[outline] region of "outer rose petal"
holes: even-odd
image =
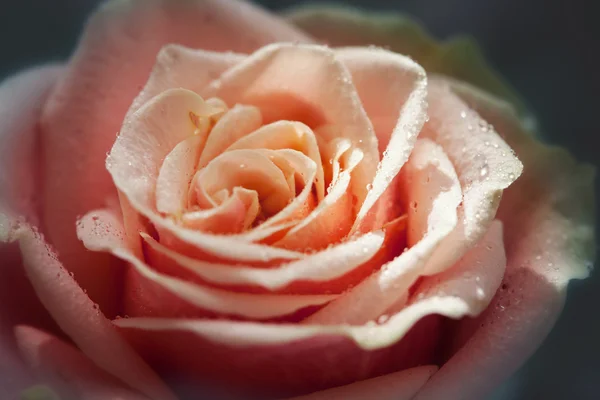
[[[20,349],[30,367],[34,369],[42,379],[50,383],[53,388],[59,389],[68,399],[97,400],[115,399],[124,400],[141,400],[149,398],[125,388],[115,377],[108,375],[76,348],[51,335],[28,326],[17,326],[16,334]]]
[[[163,399],[173,399],[171,392],[156,375],[139,357],[114,329],[92,301],[64,268],[53,251],[40,234],[25,225],[21,225],[14,233],[14,238],[20,245],[26,272],[39,298],[60,327],[96,365],[124,381],[129,385],[152,398]]]
[[[455,91],[467,103],[494,125],[523,161],[525,167],[523,176],[505,192],[498,215],[504,221],[507,234],[505,239],[508,264],[502,288],[486,311],[477,320],[461,322],[456,333],[454,348],[461,348],[425,386],[417,399],[422,400],[437,398],[449,399],[481,398],[518,368],[540,344],[553,326],[564,305],[567,284],[570,279],[581,279],[588,275],[595,257],[594,234],[593,167],[578,164],[564,149],[550,147],[535,141],[524,129],[510,105],[466,85],[452,84]]]
[[[300,397],[296,397],[289,400],[332,400],[337,399],[342,400],[363,400],[368,398],[380,400],[411,400],[418,391],[432,375],[437,371],[437,367],[433,366],[421,366],[393,373],[379,377],[357,382],[353,384],[326,390],[309,395]]]
[[[338,296],[333,294],[325,295],[288,295],[239,293],[200,285],[181,279],[170,277],[151,268],[138,258],[127,248],[121,223],[115,216],[103,211],[97,211],[84,216],[78,223],[78,235],[89,250],[109,252],[129,263],[133,269],[125,283],[125,312],[132,315],[144,315],[171,316],[181,314],[206,316],[206,311],[219,315],[230,315],[252,319],[266,319],[287,316],[305,308],[323,305]]]
[[[33,383],[32,378],[16,352],[13,331],[14,324],[27,323],[41,325],[50,329],[55,328],[28,281],[23,270],[19,247],[16,243],[5,243],[14,239],[14,230],[17,225],[16,220],[23,218],[34,223],[38,222],[38,168],[37,126],[42,107],[51,89],[62,72],[62,68],[57,66],[47,66],[26,71],[4,81],[0,87],[0,278],[0,398],[17,398],[20,390]]]
[[[348,383],[381,374],[432,362],[439,326],[427,316],[438,314],[458,319],[466,315],[475,316],[487,305],[500,281],[502,268],[505,263],[503,251],[501,224],[497,223],[492,225],[488,234],[461,261],[456,267],[448,271],[443,282],[436,282],[423,292],[423,296],[387,320],[360,326],[338,325],[311,325],[259,323],[220,320],[137,318],[121,319],[114,321],[140,353],[153,360],[166,372],[185,374],[193,379],[211,378],[270,389],[301,391],[316,390]],[[484,287],[483,296],[478,295],[477,287]],[[207,354],[211,356],[211,364],[206,363]]]
[[[249,52],[266,44],[277,41],[309,41],[305,35],[271,15],[249,4],[232,0],[197,0],[183,1],[161,0],[133,1],[115,0],[107,3],[90,19],[75,55],[69,65],[69,72],[57,87],[47,105],[41,122],[42,136],[43,181],[44,217],[48,238],[58,250],[67,268],[75,273],[79,283],[89,291],[90,296],[104,307],[112,282],[102,276],[107,269],[107,259],[98,254],[87,252],[77,239],[73,227],[77,217],[92,209],[105,207],[107,198],[115,194],[114,187],[104,167],[104,161],[131,103],[146,81],[160,49],[166,44],[177,43],[191,47],[217,51]]]
[[[332,46],[364,46],[373,45],[387,48],[397,53],[410,56],[429,72],[447,75],[471,83],[518,105],[520,111],[526,111],[523,103],[516,92],[497,74],[488,66],[478,46],[470,37],[456,37],[442,43],[438,42],[417,22],[406,15],[389,11],[375,12],[347,7],[323,6],[310,5],[292,10],[286,14],[288,20],[317,39]]]

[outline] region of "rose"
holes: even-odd
[[[18,374],[19,361],[13,350],[13,327],[22,356],[57,390],[80,397],[147,396],[167,399],[181,384],[216,378],[250,389],[287,394],[358,382],[320,395],[325,397],[478,398],[515,369],[540,343],[560,311],[568,279],[585,277],[591,249],[589,168],[579,166],[564,151],[545,146],[529,135],[509,104],[470,86],[434,74],[441,73],[466,80],[510,101],[516,100],[463,41],[440,46],[396,17],[377,20],[346,12],[319,10],[294,13],[290,19],[318,40],[335,46],[376,44],[397,52],[361,47],[334,49],[311,45],[308,36],[248,5],[227,2],[173,3],[156,1],[109,3],[92,19],[76,54],[68,66],[39,69],[14,78],[2,86],[2,240],[13,244],[3,247],[2,376],[20,379],[1,383],[5,392],[27,385],[28,369]],[[522,170],[511,147],[525,166],[523,176],[500,196]],[[167,43],[187,45],[164,47],[146,84],[156,53]],[[113,256],[83,250],[76,234],[89,249],[111,252]],[[436,315],[461,319],[453,325]],[[59,339],[66,333],[76,348]],[[399,54],[411,54],[422,66]],[[20,277],[21,262],[29,280]],[[131,317],[112,321],[121,312]],[[188,199],[188,180],[194,189]]]

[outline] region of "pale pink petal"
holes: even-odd
[[[90,210],[105,207],[107,199],[116,194],[110,175],[105,170],[104,161],[129,107],[147,80],[160,48],[171,43],[220,52],[249,52],[269,43],[281,41],[309,41],[304,34],[274,16],[248,3],[232,0],[208,0],[176,1],[166,0],[128,1],[114,0],[103,5],[89,21],[68,70],[46,105],[40,125],[43,167],[42,178],[45,184],[42,189],[44,225],[49,239],[57,249],[67,269],[75,273],[78,281],[103,308],[106,298],[101,296],[110,292],[111,281],[102,276],[109,269],[107,258],[86,251],[78,240],[73,227],[78,216]]]
[[[413,326],[431,314],[437,314],[456,319],[466,316],[475,316],[487,307],[500,283],[506,261],[502,239],[502,227],[500,223],[494,223],[491,227],[487,235],[462,258],[455,268],[448,270],[445,276],[446,280],[433,282],[410,304],[400,312],[387,318],[361,326],[341,325],[276,324],[234,321],[139,318],[120,319],[113,322],[121,328],[155,333],[166,332],[188,332],[216,344],[242,349],[255,346],[264,349],[306,340],[322,341],[332,344],[331,351],[335,351],[335,343],[340,344],[349,338],[360,349],[374,351],[393,345],[406,335]],[[484,294],[481,296],[477,288],[482,288]]]
[[[231,238],[221,237],[190,230],[179,225],[171,219],[162,217],[155,212],[155,188],[160,166],[167,155],[178,143],[196,134],[199,129],[192,116],[210,116],[216,112],[216,108],[193,92],[183,89],[170,89],[147,102],[126,121],[106,161],[107,167],[113,178],[114,183],[122,194],[121,201],[126,231],[132,240],[139,240],[138,232],[142,229],[137,213],[142,214],[153,223],[167,242],[180,247],[190,245],[201,251],[219,256],[242,260],[267,260],[283,258],[298,258],[300,254],[267,246],[249,243],[233,246]]]
[[[445,399],[482,398],[519,368],[542,342],[553,326],[564,305],[567,282],[571,279],[581,279],[588,275],[595,257],[593,185],[594,170],[590,166],[578,164],[565,150],[547,146],[534,140],[525,130],[511,106],[469,86],[448,82],[461,98],[491,123],[515,151],[525,166],[523,176],[506,190],[498,214],[505,227],[505,245],[508,265],[502,287],[487,310],[476,320],[461,322],[457,329],[451,350],[457,351],[424,388],[418,399],[441,398]]]
[[[31,375],[17,353],[14,340],[13,325],[21,323],[37,324],[48,329],[55,328],[28,281],[23,270],[19,246],[15,243],[5,243],[16,239],[15,234],[19,220],[24,219],[37,224],[39,220],[39,187],[40,183],[38,173],[38,125],[41,109],[57,79],[63,74],[63,68],[59,66],[45,66],[27,70],[3,81],[0,88],[0,278],[0,398],[18,398],[20,391],[35,383]]]
[[[128,115],[136,111],[148,101],[166,90],[177,88],[184,88],[198,93],[213,80],[217,78],[225,71],[238,63],[245,58],[245,55],[229,52],[214,52],[203,49],[189,48],[176,44],[166,44],[158,53],[153,67],[147,82],[142,90],[137,96],[128,112]]]
[[[64,69],[60,66],[46,66],[28,70],[6,80],[0,86],[0,153],[0,204],[9,209],[16,215],[26,216],[33,223],[37,223],[39,202],[41,196],[39,192],[38,159],[38,124],[42,108],[57,80],[61,77]],[[8,222],[0,216],[0,242],[8,239]]]
[[[362,324],[375,319],[408,293],[409,288],[422,273],[423,266],[457,224],[457,208],[461,200],[460,186],[454,169],[441,147],[428,140],[419,140],[416,145],[404,170],[401,182],[405,187],[400,190],[406,193],[404,201],[408,207],[408,242],[411,247],[344,295],[309,317],[303,322],[318,324],[336,324],[341,323]]]
[[[288,231],[284,237],[277,241],[274,245],[288,249],[307,250],[305,249],[319,250],[336,243],[343,239],[349,233],[353,223],[354,205],[354,197],[350,190],[352,170],[362,161],[363,152],[354,148],[347,157],[344,170],[339,172],[339,162],[335,161],[333,179],[327,190],[327,194],[314,210],[294,227]]]
[[[286,179],[282,171],[269,156],[274,154],[264,150],[238,150],[224,153],[213,160],[204,168],[198,172],[195,184],[202,187],[205,193],[211,196],[223,189],[232,191],[236,186],[257,192],[263,211],[269,215],[273,215],[281,210],[294,199],[295,193],[291,192]]]
[[[259,109],[253,106],[241,105],[236,104],[215,124],[208,138],[204,149],[200,157],[198,168],[203,168],[213,159],[223,152],[231,145],[239,139],[255,131],[261,127],[262,123],[262,116]]]
[[[103,400],[107,399],[140,400],[149,398],[124,387],[115,377],[111,376],[97,366],[88,358],[76,348],[49,334],[28,326],[18,326],[15,331],[20,350],[28,364],[45,380],[49,381],[52,387],[57,387],[69,393],[71,398],[75,398],[83,400]]]
[[[260,108],[266,123],[281,120],[301,121],[313,129],[330,124],[336,128],[332,131],[336,136],[350,139],[353,145],[363,151],[364,159],[355,170],[353,181],[353,191],[357,197],[358,203],[362,204],[367,192],[366,186],[372,181],[379,158],[377,147],[377,140],[370,122],[361,104],[348,70],[336,57],[334,51],[322,46],[275,44],[263,48],[251,55],[210,84],[201,94],[210,97],[220,97],[229,105],[239,103],[255,105]],[[334,136],[323,139],[331,140]]]
[[[39,298],[60,327],[91,360],[102,369],[117,377],[127,384],[152,398],[173,399],[171,392],[156,375],[140,358],[114,329],[98,308],[63,267],[55,253],[44,240],[41,235],[23,224],[16,233],[23,257],[25,270]]]
[[[197,308],[219,314],[231,315],[254,319],[268,319],[292,314],[297,311],[312,306],[319,306],[332,300],[336,295],[280,295],[252,294],[240,293],[199,285],[156,272],[133,254],[126,246],[124,239],[125,235],[119,220],[107,212],[94,212],[83,217],[78,224],[78,235],[89,250],[109,252],[127,262],[139,276],[134,276],[135,283],[125,282],[133,287],[125,289],[125,310],[131,309],[135,306],[127,303],[133,301],[137,307],[139,293],[147,289],[143,286],[149,286],[148,290],[157,292],[154,299],[148,298],[146,303],[140,303],[142,308],[152,310],[154,303],[160,303],[160,309],[169,310],[171,302],[178,303],[182,300],[190,305],[189,309]],[[166,292],[163,297],[160,292]]]
[[[237,233],[249,228],[257,216],[260,208],[258,195],[256,191],[238,187],[235,187],[231,195],[221,203],[210,209],[186,212],[181,217],[180,223],[185,227],[191,229],[220,234]]]
[[[446,82],[436,78],[430,79],[428,97],[430,118],[419,137],[431,139],[442,147],[455,168],[463,191],[463,201],[459,210],[457,227],[428,262],[425,270],[425,274],[434,274],[450,266],[466,252],[484,234],[495,217],[499,205],[503,190],[513,183],[521,173],[523,166],[509,147],[496,132],[493,127],[452,92]]]
[[[306,336],[294,334],[298,325],[278,324],[255,324],[227,321],[223,321],[130,318],[113,321],[141,354],[151,360],[160,360],[153,364],[159,371],[176,376],[181,381],[199,385],[209,383],[235,389],[241,392],[239,397],[280,398],[308,393],[343,385],[417,366],[432,364],[439,327],[435,319],[427,319],[419,322],[398,342],[387,347],[373,350],[366,350],[359,347],[350,339],[335,333],[319,332],[320,328]],[[228,336],[226,343],[218,339],[222,336]]]
[[[308,255],[301,260],[283,264],[273,268],[259,268],[249,265],[242,266],[238,265],[234,266],[195,260],[177,253],[162,245],[151,237],[145,234],[141,235],[147,245],[146,252],[149,264],[165,273],[193,281],[199,278],[214,284],[230,286],[247,286],[263,288],[271,291],[287,288],[286,292],[295,293],[301,293],[311,287],[310,283],[318,283],[312,285],[315,292],[325,289],[334,292],[327,282],[341,277],[372,258],[379,250],[384,242],[384,236],[382,232],[365,234],[357,238],[314,254]]]
[[[196,171],[196,166],[205,138],[201,135],[193,135],[177,144],[169,154],[165,158],[157,178],[156,185],[156,208],[159,212],[176,216],[180,216],[186,208],[188,200],[188,192],[191,181]]]
[[[289,400],[362,400],[370,398],[381,400],[411,400],[418,391],[437,370],[437,366],[421,366],[389,374],[379,377],[361,381],[348,385],[325,390],[308,395],[294,398]]]
[[[377,173],[372,181],[365,201],[360,208],[353,229],[369,230],[374,227],[361,227],[363,220],[377,201],[381,197],[410,155],[418,134],[425,122],[427,105],[427,77],[422,67],[407,57],[381,49],[365,48],[347,48],[336,50],[336,57],[341,60],[351,73],[354,84],[364,107],[375,128],[382,158],[378,166]]]
[[[228,147],[226,151],[238,149],[257,149],[262,148],[275,150],[280,149],[290,149],[298,151],[304,154],[314,161],[317,167],[317,171],[315,181],[315,187],[318,201],[321,201],[324,195],[324,178],[323,167],[321,163],[321,157],[317,141],[313,132],[309,127],[300,122],[286,121],[278,121],[264,126],[252,133],[244,137],[239,138],[235,143]]]

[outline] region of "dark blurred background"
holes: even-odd
[[[395,10],[405,12],[419,20],[439,39],[463,33],[471,34],[482,47],[488,59],[523,96],[539,121],[543,135],[549,141],[567,147],[581,160],[598,165],[598,145],[600,102],[600,70],[596,55],[600,48],[599,9],[594,0],[350,0],[338,3],[379,10]],[[566,308],[557,325],[535,356],[509,381],[492,396],[493,400],[569,399],[580,400],[600,399],[600,271],[587,280],[571,284]],[[86,17],[96,5],[96,0],[0,0],[0,79],[24,67],[50,60],[64,60],[72,51]],[[264,0],[259,3],[276,10],[303,3],[290,0]]]

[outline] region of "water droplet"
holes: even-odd
[[[541,260],[542,256],[541,255],[537,255],[536,258],[536,260]]]
[[[481,168],[480,172],[480,176],[482,177],[486,177],[488,174],[489,170],[487,164],[486,164]]]
[[[370,183],[366,185],[366,189],[369,191],[373,189],[373,185]]]
[[[377,320],[378,325],[379,324],[383,324],[389,320],[389,315],[385,314],[384,314],[380,316],[379,316]]]
[[[484,291],[483,290],[481,287],[477,287],[476,292],[476,296],[480,299],[482,299],[485,295]]]
[[[238,166],[242,169],[243,169],[247,167],[246,164],[242,163]]]
[[[466,111],[461,111],[460,115],[463,119],[467,117],[467,115]]]
[[[514,180],[515,178],[515,174],[513,173],[509,173],[509,176],[508,174],[509,179]]]
[[[468,131],[473,131],[474,129],[474,128],[470,123],[467,127]]]

